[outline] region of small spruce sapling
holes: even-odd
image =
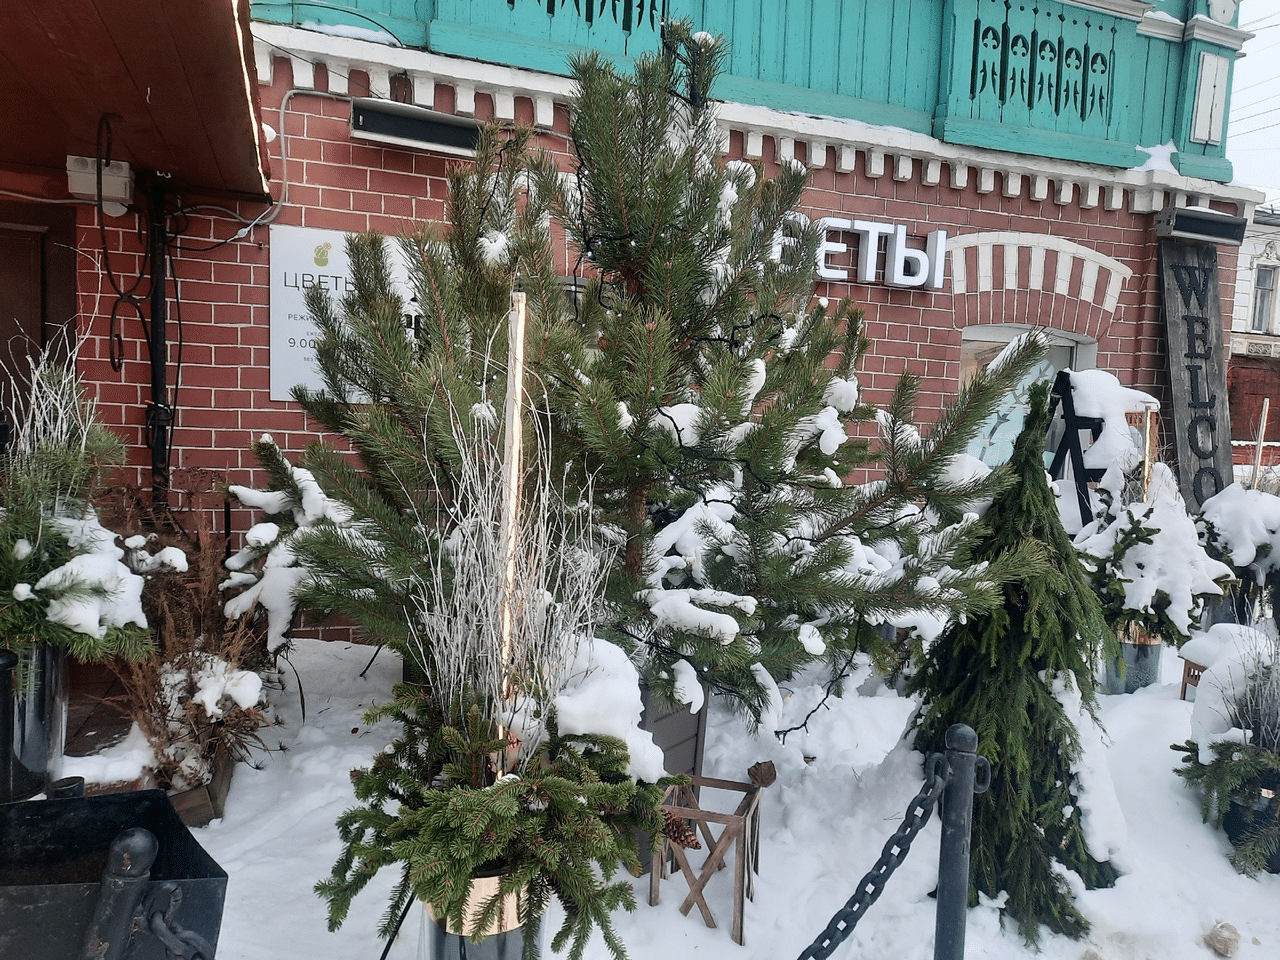
[[[941,750],[946,727],[965,722],[979,733],[978,752],[992,761],[991,789],[974,799],[970,902],[980,893],[993,898],[1006,890],[1005,912],[1016,921],[1029,944],[1038,941],[1040,924],[1077,938],[1090,926],[1074,903],[1063,869],[1077,873],[1087,888],[1110,886],[1118,875],[1110,862],[1095,859],[1086,840],[1078,798],[1081,788],[1075,766],[1081,755],[1081,734],[1065,708],[1059,686],[1078,692],[1087,723],[1094,711],[1093,673],[1107,630],[1100,607],[1074,546],[1063,528],[1044,470],[1043,451],[1048,424],[1047,382],[1032,388],[1031,407],[1008,467],[1014,482],[998,495],[987,512],[990,531],[974,552],[975,561],[991,561],[1010,549],[1036,545],[1041,562],[1025,565],[1021,576],[1003,584],[1003,605],[950,625],[928,651],[910,686],[923,697],[915,722],[915,745],[926,752]]]

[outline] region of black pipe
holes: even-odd
[[[149,881],[150,871],[158,852],[158,841],[150,831],[140,827],[133,827],[120,832],[111,843],[92,921],[87,929],[81,953],[81,960],[123,960],[132,935],[136,910]]]
[[[14,736],[14,693],[13,672],[17,665],[19,659],[16,653],[8,650],[0,650],[0,803],[8,803],[14,799],[13,778],[13,767],[15,751]]]
[[[975,754],[979,739],[973,729],[963,724],[953,724],[945,735],[946,757],[950,770],[950,778],[942,799],[942,832],[940,846],[936,917],[934,960],[964,960],[965,927],[969,896],[970,837],[973,796],[986,790],[990,783],[990,765],[986,759]],[[981,780],[975,775],[981,770]]]
[[[173,415],[167,397],[167,295],[166,259],[167,239],[165,213],[165,191],[163,179],[157,175],[152,177],[148,215],[150,291],[150,320],[148,346],[151,375],[151,396],[146,415],[148,444],[151,451],[152,473],[152,508],[156,509],[168,506],[169,486],[169,436]]]

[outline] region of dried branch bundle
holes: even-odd
[[[435,514],[423,526],[434,531],[439,545],[426,572],[411,587],[418,615],[411,627],[407,653],[428,677],[446,715],[450,705],[464,701],[479,704],[485,715],[519,727],[518,767],[543,740],[547,706],[564,687],[582,641],[593,636],[610,559],[602,554],[590,507],[590,485],[573,505],[564,478],[554,478],[542,438],[533,443],[534,455],[520,474],[522,504],[517,521],[509,526],[502,521],[510,480],[502,455],[501,437],[483,416],[452,410],[450,417],[460,458],[452,470],[452,497],[434,502]]]

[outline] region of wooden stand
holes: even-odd
[[[224,804],[229,791],[235,763],[225,752],[219,751],[215,756],[213,764],[213,774],[209,783],[185,790],[170,793],[169,797],[182,822],[189,827],[199,827],[223,816]]]
[[[689,785],[669,788],[661,810],[694,823],[704,839],[709,854],[696,876],[684,848],[665,838],[650,877],[650,905],[658,905],[660,881],[668,875],[669,856],[673,856],[689,885],[689,893],[680,906],[680,912],[686,916],[696,903],[707,926],[713,928],[717,926],[713,915],[704,898],[704,888],[713,874],[724,867],[730,845],[734,847],[734,877],[732,939],[740,945],[744,944],[742,919],[745,899],[754,899],[754,877],[758,872],[759,850],[760,788],[753,784],[694,776]],[[731,815],[700,808],[695,788],[741,792],[744,796]],[[717,839],[711,824],[724,825]]]
[[[1181,682],[1180,699],[1185,700],[1188,687],[1197,687],[1201,676],[1206,668],[1204,665],[1183,658],[1184,662],[1183,673]]]

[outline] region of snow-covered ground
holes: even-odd
[[[616,920],[632,960],[692,957],[786,960],[797,956],[819,934],[876,859],[921,783],[921,757],[899,743],[913,703],[874,682],[857,687],[857,678],[846,696],[814,714],[807,733],[791,734],[784,746],[772,738],[753,738],[712,699],[706,765],[709,776],[745,781],[747,767],[762,758],[775,761],[779,780],[764,792],[760,878],[745,914],[745,947],[729,939],[731,869],[713,878],[707,896],[720,928],[706,929],[695,908],[687,918],[677,911],[687,889],[679,876],[664,882],[661,906],[647,906],[647,877],[636,882],[638,909]],[[401,668],[391,655],[382,655],[362,680],[369,648],[303,640],[291,654],[305,693],[306,719],[302,721],[296,679],[276,698],[286,725],[265,733],[288,748],[265,758],[263,769],[237,768],[224,819],[194,833],[230,876],[218,960],[378,960],[384,945],[374,934],[391,877],[359,896],[343,929],[332,935],[326,931],[324,906],[311,886],[327,874],[340,849],[333,821],[353,800],[348,774],[393,738],[391,726],[365,727],[359,716],[371,704],[385,699]],[[1109,736],[1107,755],[1128,836],[1119,859],[1125,872],[1114,889],[1079,893],[1078,902],[1094,928],[1085,942],[1045,934],[1039,954],[1047,960],[1203,960],[1212,956],[1201,937],[1221,920],[1240,931],[1239,958],[1274,958],[1280,948],[1280,876],[1242,877],[1228,864],[1226,837],[1200,820],[1197,799],[1172,772],[1178,757],[1168,747],[1189,737],[1191,704],[1177,699],[1181,662],[1166,648],[1163,683],[1132,695],[1101,697],[1101,715]],[[938,824],[932,820],[882,895],[834,957],[932,958]],[[1032,956],[1017,932],[1002,929],[994,905],[970,910],[966,956],[971,959]],[[789,688],[783,725],[803,719],[822,694],[816,685]],[[390,955],[395,960],[417,958],[419,924],[415,914]],[[599,942],[589,952],[589,960],[606,960],[608,953]]]

